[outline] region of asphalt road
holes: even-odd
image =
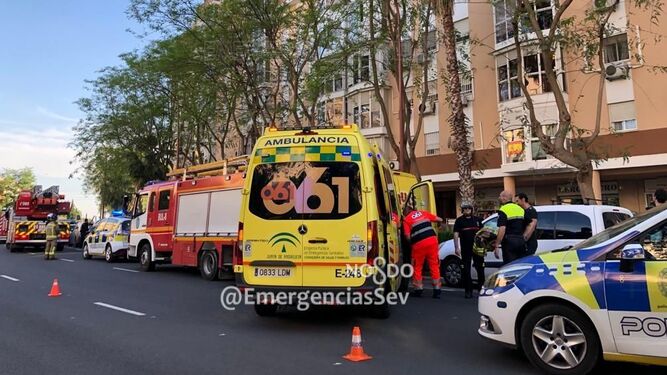
[[[475,300],[464,300],[461,291],[444,291],[441,301],[429,298],[411,299],[406,306],[395,307],[389,320],[377,320],[358,310],[332,307],[304,312],[288,311],[271,318],[258,318],[251,306],[243,306],[234,311],[223,310],[220,303],[220,292],[232,282],[208,282],[201,279],[196,271],[164,265],[153,273],[137,272],[138,264],[125,262],[108,264],[101,259],[83,260],[77,250],[69,248],[58,254],[59,260],[46,262],[38,253],[10,253],[1,246],[0,251],[0,374],[149,374],[153,373],[168,374],[365,374],[372,373],[395,374],[533,374],[537,373],[521,354],[482,339],[476,332],[478,320]],[[361,327],[365,351],[374,357],[370,362],[350,363],[340,357],[349,350],[352,328],[355,324]],[[597,372],[607,374],[657,374],[664,369],[624,364],[606,364]],[[63,295],[55,298],[47,297],[54,277],[58,279]],[[119,312],[107,305],[128,310]]]

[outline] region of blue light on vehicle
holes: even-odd
[[[351,156],[351,151],[343,151],[342,154],[342,156]]]
[[[114,210],[111,212],[111,216],[114,217],[124,217],[125,215],[123,211],[121,210]]]

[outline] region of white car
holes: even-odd
[[[129,246],[130,220],[126,218],[110,217],[99,221],[92,226],[89,233],[86,237],[83,244],[82,254],[84,259],[89,259],[93,256],[103,256],[107,262],[111,262],[117,258],[126,258]]]
[[[631,211],[620,207],[600,205],[544,205],[534,207],[538,213],[538,224],[537,228],[538,248],[536,253],[540,253],[572,246],[612,226],[633,216]],[[446,285],[452,287],[460,286],[462,281],[461,271],[462,267],[461,258],[455,255],[454,239],[443,242],[439,246],[439,253],[441,274]],[[485,267],[490,270],[502,266],[502,258],[497,260],[491,251],[485,258]],[[486,227],[497,228],[497,214],[493,214],[482,223]],[[476,270],[472,266],[471,275],[473,281],[477,279]]]
[[[479,334],[492,340],[521,349],[534,365],[547,373],[568,375],[589,373],[600,360],[625,361],[667,366],[667,206],[663,206],[622,222],[566,250],[558,250],[520,259],[505,266],[488,278],[481,291],[478,306],[481,317]]]

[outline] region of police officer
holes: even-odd
[[[45,260],[55,259],[55,252],[57,244],[58,228],[55,215],[51,213],[47,215],[47,223],[45,231],[46,233]]]
[[[512,202],[513,194],[508,191],[502,191],[499,197],[501,205],[498,215],[498,231],[494,254],[496,259],[500,259],[500,251],[499,246],[502,246],[503,265],[509,263],[526,255],[526,246],[524,238],[524,209]]]
[[[471,260],[476,270],[478,277],[478,287],[482,286],[484,282],[484,258],[473,253],[473,247],[475,235],[482,227],[482,219],[473,215],[473,206],[469,203],[465,202],[461,205],[462,215],[456,219],[454,226],[454,242],[456,255],[462,258],[463,266],[463,282],[465,290],[465,298],[472,298]]]
[[[426,211],[418,210],[411,210],[406,207],[406,214],[403,221],[404,231],[410,242],[411,246],[413,266],[414,267],[413,282],[415,289],[410,295],[420,297],[423,292],[422,270],[424,261],[428,261],[429,269],[432,277],[433,287],[433,298],[440,298],[441,292],[441,285],[438,252],[438,240],[437,235],[432,225],[432,222],[442,222],[443,219]]]
[[[538,221],[538,215],[536,210],[529,202],[528,196],[524,193],[518,193],[515,197],[515,202],[524,209],[524,239],[526,242],[527,255],[532,255],[536,252],[538,245],[536,228]]]

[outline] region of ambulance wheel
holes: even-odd
[[[155,267],[155,263],[151,260],[151,249],[150,244],[146,243],[141,247],[140,258],[140,268],[142,271],[149,272],[154,271]]]
[[[82,255],[84,259],[91,259],[92,257],[89,252],[89,248],[87,243],[84,243],[82,251]]]
[[[456,257],[449,257],[440,263],[440,270],[441,276],[444,280],[446,286],[451,287],[457,287],[461,286],[462,282],[462,264],[461,260]]]
[[[278,306],[277,304],[269,304],[255,303],[254,306],[255,311],[258,316],[262,317],[266,317],[275,316],[277,312]]]
[[[217,256],[215,252],[211,251],[205,251],[200,255],[199,268],[202,278],[208,281],[212,281],[217,279],[218,275],[218,267]]]
[[[112,250],[111,245],[107,244],[104,255],[105,255],[105,259],[107,263],[112,263],[114,260],[113,254]]]
[[[57,244],[56,249],[56,251],[61,252],[64,250],[65,245],[63,244]]]
[[[537,306],[527,314],[521,325],[520,331],[521,347],[532,364],[546,373],[562,375],[581,374],[589,373],[599,363],[601,350],[600,342],[593,324],[583,313],[568,306],[548,304]]]

